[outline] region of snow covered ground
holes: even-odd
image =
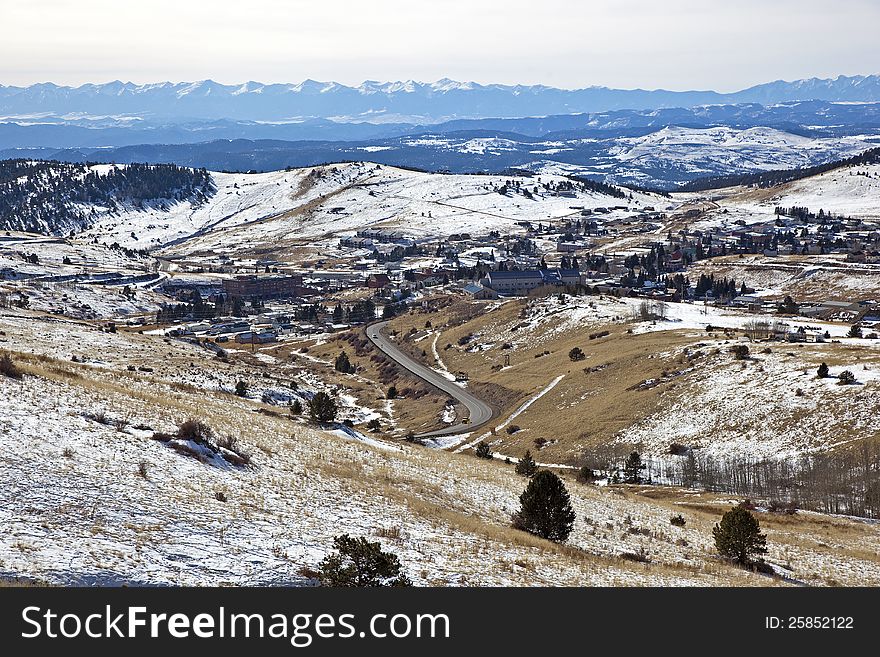
[[[755,213],[772,214],[775,206],[790,207],[794,206],[805,207],[816,213],[821,209],[828,213],[866,219],[880,219],[880,164],[873,164],[841,168],[766,190],[747,191],[726,199],[725,204],[734,205]]]
[[[705,356],[688,369],[688,376],[679,378],[677,388],[667,391],[662,410],[635,424],[620,435],[620,442],[643,445],[651,453],[664,454],[672,442],[700,449],[702,454],[739,457],[776,458],[829,449],[854,441],[880,439],[875,420],[880,410],[880,345],[874,351],[874,357],[850,357],[850,362],[832,367],[830,378],[816,378],[817,365],[827,359],[831,361],[834,352],[819,345],[767,345],[768,353],[752,345],[752,356],[746,361],[737,361],[727,352],[731,342],[708,340],[701,348]],[[845,369],[852,371],[859,383],[853,385],[838,385],[837,375]],[[868,341],[852,341],[862,346],[875,347]]]
[[[463,232],[484,234],[491,230],[517,231],[516,221],[544,221],[578,214],[580,209],[621,205],[637,207],[657,204],[662,197],[634,192],[632,199],[619,199],[592,192],[578,192],[576,197],[563,197],[540,191],[530,199],[512,192],[505,196],[493,190],[511,179],[530,189],[544,182],[565,180],[562,176],[545,175],[534,178],[494,176],[428,174],[365,163],[353,163],[259,174],[211,174],[219,191],[199,207],[186,202],[171,206],[166,213],[156,209],[141,211],[128,210],[118,215],[104,215],[80,237],[137,248],[161,249],[164,254],[179,254],[199,250],[213,250],[219,253],[245,249],[256,244],[320,241],[315,244],[335,248],[339,237],[354,234],[357,230],[373,226],[398,229],[415,238],[429,238]]]

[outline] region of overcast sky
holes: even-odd
[[[298,82],[308,78],[356,85],[366,79],[432,81],[445,77],[463,81],[539,84],[571,88],[600,85],[622,88],[713,89],[727,92],[769,80],[880,73],[880,0],[255,0],[52,0],[26,1],[0,0],[0,84],[19,85],[49,81],[64,85],[120,80],[137,82],[215,80],[222,82]]]

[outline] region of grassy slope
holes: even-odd
[[[713,496],[664,491],[653,500],[651,489],[604,489],[578,484],[565,474],[579,520],[567,546],[556,546],[509,528],[509,518],[525,482],[504,464],[396,443],[393,449],[382,449],[309,428],[254,401],[163,380],[158,371],[150,375],[20,353],[47,338],[18,334],[7,345],[28,373],[23,381],[0,380],[3,389],[0,469],[5,480],[2,522],[7,529],[0,540],[0,573],[56,582],[152,582],[209,584],[305,582],[301,569],[316,566],[336,533],[389,536],[382,541],[398,553],[409,572],[419,584],[773,584],[777,581],[723,564],[713,556],[710,529],[730,502]],[[872,583],[880,581],[876,547],[880,538],[874,525],[802,514],[791,518],[761,517],[770,530],[771,558],[778,564],[792,563],[794,577],[817,583]],[[249,469],[218,469],[179,455],[131,427],[142,424],[164,431],[191,415],[206,418],[220,433],[237,435],[254,457]],[[129,420],[122,430],[88,420],[81,413],[96,410]],[[133,335],[95,334],[92,349],[121,348]],[[684,530],[669,526],[668,517],[679,509],[688,520]],[[642,552],[651,563],[633,563],[620,555]],[[136,475],[140,460],[147,462],[147,479]],[[187,354],[204,369],[215,362]],[[215,491],[225,491],[229,502],[215,500]]]

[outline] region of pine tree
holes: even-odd
[[[515,469],[516,473],[527,477],[531,477],[539,470],[529,450],[528,449],[518,463]]]
[[[752,556],[766,553],[766,535],[760,533],[759,521],[741,504],[724,514],[720,523],[715,525],[713,532],[717,550],[723,556],[736,559],[739,563],[746,565],[750,563]]]
[[[235,394],[240,397],[244,397],[247,395],[248,389],[247,383],[244,381],[237,381],[235,389]]]
[[[322,586],[343,587],[398,587],[411,586],[411,582],[405,574],[401,572],[401,567],[398,557],[392,553],[383,551],[379,542],[371,542],[362,537],[356,539],[344,534],[334,539],[334,547],[337,552],[328,556],[319,564],[318,578]]]
[[[572,530],[575,518],[575,514],[571,506],[569,495],[561,479],[549,470],[541,470],[532,477],[520,498],[521,508],[513,517],[513,527],[559,543],[565,541]]]
[[[629,484],[638,484],[642,482],[641,472],[646,467],[643,463],[641,458],[638,452],[633,451],[628,457],[624,465],[624,481]]]
[[[477,445],[475,449],[475,453],[477,457],[481,458],[492,459],[492,454],[491,447],[484,441],[480,441]]]
[[[322,391],[315,394],[309,402],[310,417],[313,421],[323,423],[332,422],[336,416],[337,410],[337,403],[326,393]]]
[[[820,378],[827,378],[829,375],[829,369],[828,365],[823,361],[817,369],[817,376]]]
[[[303,412],[302,404],[299,399],[295,399],[291,405],[291,412],[295,415],[299,415]]]
[[[852,325],[847,334],[848,337],[853,338],[863,338],[862,330],[859,324]]]
[[[351,363],[346,352],[344,350],[336,357],[334,365],[336,371],[348,374],[355,373],[355,368]]]

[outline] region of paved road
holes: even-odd
[[[466,407],[468,411],[468,421],[445,428],[419,434],[419,438],[428,438],[469,432],[490,421],[493,415],[491,407],[471,394],[466,390],[429,368],[413,360],[396,346],[393,341],[384,336],[381,331],[387,325],[388,321],[382,321],[367,327],[367,336],[373,344],[390,358],[416,376],[450,396]]]

